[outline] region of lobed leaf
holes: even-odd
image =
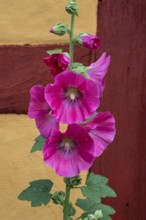
[[[116,197],[116,194],[114,190],[108,186],[106,185],[97,185],[99,186],[94,187],[96,186],[93,187],[89,186],[82,186],[81,188],[82,194],[88,198],[93,198],[93,200],[95,200],[101,198],[112,197]]]
[[[101,210],[103,214],[103,217],[99,219],[104,220],[111,220],[113,219],[109,216],[115,214],[115,210],[111,207],[107,205],[102,204],[101,202],[101,198],[112,197],[116,197],[116,193],[115,192],[112,188],[107,185],[108,181],[109,180],[105,177],[100,175],[93,174],[95,173],[90,173],[87,177],[86,181],[86,185],[81,187],[81,191],[84,197],[85,195],[86,199],[78,199],[76,203],[76,205],[84,211],[84,212],[81,216],[82,219],[87,218],[88,215],[90,214],[94,215],[96,211]]]
[[[95,201],[100,199],[98,198],[115,197],[116,197],[116,193],[115,192],[112,188],[105,184],[109,183],[107,178],[100,175],[95,175],[94,173],[90,173],[87,177],[86,182],[86,186],[82,186],[81,189],[83,195],[88,198],[92,198]]]
[[[53,185],[52,181],[48,180],[37,180],[30,182],[30,186],[23,191],[18,197],[19,200],[29,201],[31,202],[31,206],[34,207],[43,205],[47,205],[50,201],[51,197],[52,199],[52,194],[50,192]]]
[[[97,175],[93,173],[89,173],[86,180],[86,185],[93,186],[97,186],[97,184],[107,184],[109,180],[107,180],[109,179],[101,175]]]
[[[31,150],[31,154],[32,153],[36,151],[41,151],[44,145],[46,138],[45,138],[41,135],[39,135],[36,139],[35,137],[35,141],[36,141]]]
[[[93,201],[90,199],[77,199],[76,204],[78,207],[85,211],[87,211],[91,209],[91,207],[93,207],[95,203],[95,201]]]

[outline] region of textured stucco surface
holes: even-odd
[[[67,4],[68,0],[61,0],[63,1],[57,0],[27,0],[23,1],[17,0],[0,0],[0,28],[1,32],[0,39],[0,44],[32,44],[59,43],[57,42],[68,43],[68,34],[62,37],[54,36],[53,34],[49,33],[49,29],[53,26],[58,22],[64,22],[69,25],[70,23],[70,16],[64,10],[64,6]],[[89,32],[95,34],[97,25],[96,24],[96,20],[97,0],[78,0],[77,2],[79,9],[79,18],[76,17],[76,33],[86,31],[84,32]]]
[[[8,114],[7,115],[1,114],[0,117],[0,144],[1,148],[0,155],[0,172],[1,176],[0,187],[0,220],[35,220],[39,219],[48,220],[62,220],[62,209],[59,205],[54,208],[54,206],[51,202],[48,206],[35,208],[31,208],[29,202],[25,202],[17,200],[17,197],[21,191],[22,191],[27,187],[29,182],[36,179],[52,179],[54,183],[53,191],[64,190],[63,178],[56,175],[54,171],[44,164],[42,157],[41,152],[37,152],[32,154],[30,152],[31,147],[34,143],[33,140],[38,134],[33,120],[28,119],[26,115],[22,115]],[[81,193],[77,190],[73,190],[71,195],[74,202]],[[86,172],[81,173],[84,181]]]

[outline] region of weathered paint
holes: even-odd
[[[145,173],[146,163],[146,85],[146,64],[145,60],[146,56],[146,15],[145,11],[146,5],[146,0],[122,0],[114,1],[116,0],[107,1],[101,0],[99,3],[98,30],[102,39],[102,43],[100,51],[107,51],[111,56],[111,66],[106,78],[106,85],[104,95],[101,102],[101,106],[100,110],[105,111],[110,111],[115,116],[116,120],[117,134],[114,142],[108,148],[101,157],[97,159],[92,169],[95,173],[100,173],[108,177],[110,181],[110,185],[116,190],[118,197],[115,199],[110,198],[107,202],[113,206],[116,210],[117,214],[111,218],[117,220],[146,220],[146,186],[146,177]]]
[[[67,4],[68,0],[30,0],[21,1],[19,0],[2,0],[0,4],[0,28],[1,32],[0,37],[0,44],[40,44],[64,43],[68,43],[68,34],[62,37],[54,36],[53,34],[49,33],[49,29],[53,26],[58,22],[63,22],[69,25],[70,23],[70,15],[64,11],[64,6]],[[76,26],[75,33],[82,32],[84,31],[95,34],[96,32],[96,18],[97,4],[97,0],[79,0],[77,2],[79,9],[79,17],[80,18],[76,17]]]
[[[43,161],[41,152],[30,153],[31,148],[34,143],[33,139],[39,135],[35,125],[34,121],[30,119],[25,115],[19,115],[9,114],[5,115],[1,114],[0,117],[0,128],[2,128],[0,131],[1,148],[0,155],[1,156],[0,163],[0,171],[1,175],[0,188],[0,220],[37,220],[41,219],[46,220],[62,220],[62,207],[58,205],[55,206],[52,202],[45,206],[34,208],[30,207],[30,202],[25,201],[21,201],[17,199],[18,195],[25,189],[32,180],[43,179],[51,179],[54,183],[53,192],[60,190],[65,190],[64,187],[63,178],[56,175],[54,171],[46,165]],[[73,203],[76,201],[77,197],[81,196],[80,190],[72,190],[71,195]],[[85,172],[82,173],[83,183],[87,172]],[[77,209],[78,211],[78,217],[80,213],[81,215],[81,210]]]

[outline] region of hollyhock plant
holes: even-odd
[[[81,45],[86,48],[91,49],[95,49],[99,48],[101,39],[99,39],[101,38],[94,35],[85,33],[81,33],[79,34],[78,34],[74,40],[76,44]]]
[[[33,86],[30,91],[30,96],[31,94],[30,101],[28,111],[28,116],[33,119],[35,119],[36,125],[42,136],[47,137],[49,137],[55,130],[59,128],[59,124],[55,117],[51,115],[51,109],[44,97],[44,95],[45,87],[40,85],[35,85],[37,86]]]
[[[100,89],[100,98],[103,94],[103,91],[105,86],[104,82],[104,78],[108,70],[108,68],[110,64],[110,58],[111,60],[110,56],[106,56],[106,53],[103,53],[99,59],[95,62],[90,65],[87,69],[87,73],[90,78],[91,79],[95,81],[98,85]]]
[[[62,133],[59,131],[54,132],[54,133],[51,137],[51,138],[46,140],[43,150],[43,157],[46,164],[52,167],[56,171],[58,175],[68,177],[73,177],[79,174],[80,172],[81,171],[89,169],[93,163],[93,162],[95,158],[93,155],[94,149],[94,143],[92,139],[84,128],[79,125],[75,124],[73,124],[68,126],[66,132]]]
[[[45,96],[46,100],[52,109],[55,116],[60,122],[69,124],[79,122],[83,122],[95,112],[99,105],[99,97],[98,88],[95,83],[91,80],[87,79],[82,75],[71,71],[66,71],[56,76],[54,84],[48,84],[46,87],[45,92]]]
[[[74,24],[75,16],[78,16],[78,8],[75,0],[69,0],[65,8],[66,11],[71,17],[70,27],[63,23],[58,23],[51,29],[51,33],[61,36],[65,34],[69,34],[69,54],[62,52],[62,49],[48,50],[47,52],[48,56],[43,60],[48,67],[50,74],[53,79],[53,83],[48,83],[45,87],[41,85],[36,85],[31,88],[30,93],[30,101],[28,111],[28,116],[34,119],[40,134],[36,139],[31,151],[32,153],[36,151],[42,151],[42,159],[46,165],[52,168],[59,176],[64,177],[65,191],[56,190],[56,192],[52,191],[53,184],[52,180],[48,179],[35,180],[29,183],[29,186],[17,197],[21,200],[30,201],[32,207],[47,205],[52,199],[52,203],[61,205],[63,209],[63,220],[95,220],[99,219],[104,220],[111,219],[111,215],[116,211],[110,206],[103,204],[102,198],[112,197],[116,197],[114,190],[108,186],[108,180],[106,177],[89,172],[84,185],[80,185],[82,181],[80,174],[81,171],[88,171],[94,162],[104,151],[113,140],[116,132],[114,116],[109,112],[96,112],[100,104],[100,99],[103,94],[104,86],[104,78],[107,72],[110,62],[110,57],[103,53],[97,61],[86,66],[78,62],[74,62],[74,44],[81,45],[89,49],[97,49],[100,44],[100,38],[96,36],[82,32],[75,37],[74,34]],[[82,192],[82,199],[77,199],[74,205],[70,200],[70,191],[77,188]],[[82,209],[83,213],[75,219],[76,212],[75,205]],[[59,219],[61,219],[59,214]]]
[[[96,157],[101,155],[106,148],[113,140],[116,132],[115,125],[115,120],[113,116],[112,116],[110,112],[99,112],[93,119],[84,124],[84,128],[85,126],[89,133],[89,134],[93,140],[95,145],[95,151],[94,156]]]
[[[55,78],[56,75],[66,70],[67,70],[67,67],[68,69],[70,62],[70,60],[69,55],[68,57],[66,53],[54,53],[49,56],[45,58],[44,59],[44,63],[46,63],[50,71],[50,73],[53,79],[54,78]]]

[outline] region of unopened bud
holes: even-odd
[[[65,193],[61,191],[57,192],[55,192],[52,197],[53,203],[58,204],[63,204],[64,201]]]
[[[64,182],[68,185],[70,185],[70,187],[73,187],[81,184],[81,180],[82,180],[80,176],[76,176],[74,177],[67,179],[69,178],[64,178]]]
[[[95,49],[99,48],[100,44],[100,37],[98,37],[94,35],[86,33],[82,32],[84,33],[79,33],[74,39],[74,43],[78,45],[82,45],[82,46],[87,48],[90,49]]]
[[[96,211],[94,215],[96,218],[97,219],[104,217],[103,216],[103,214],[101,210],[97,210],[99,211]]]
[[[65,11],[66,9],[67,13],[78,16],[78,8],[75,1],[74,0],[70,0],[66,6],[65,7]]]
[[[61,36],[65,35],[68,31],[68,28],[66,24],[62,23],[57,23],[50,31],[50,32],[55,34]]]
[[[94,216],[95,215],[89,214],[88,216],[88,220],[96,220]]]

